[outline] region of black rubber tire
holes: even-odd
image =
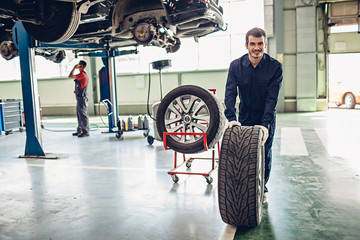
[[[43,1],[46,3],[45,7],[48,11],[47,10],[48,15],[45,24],[41,25],[38,25],[26,22],[23,22],[23,25],[26,31],[35,39],[41,42],[50,43],[61,43],[71,38],[76,31],[78,27],[80,22],[80,18],[81,14],[77,11],[76,3],[69,2],[53,1]]]
[[[178,51],[180,49],[181,43],[180,39],[175,37],[175,41],[176,41],[174,45],[172,46],[167,47],[166,50],[167,53],[174,53]]]
[[[220,214],[223,221],[228,224],[236,226],[249,227],[254,227],[260,224],[262,217],[264,186],[264,147],[261,147],[262,131],[257,127],[235,126],[226,130],[223,137],[219,161],[218,176],[218,199]]]
[[[156,118],[156,122],[157,130],[162,140],[163,137],[163,133],[168,131],[170,124],[166,124],[166,119],[169,114],[173,114],[175,113],[170,111],[169,107],[174,107],[177,98],[185,99],[189,97],[197,102],[189,106],[191,114],[191,121],[189,124],[184,121],[184,116],[185,110],[181,113],[183,117],[176,124],[182,125],[188,127],[190,132],[195,131],[201,132],[201,129],[189,129],[195,125],[203,127],[206,133],[208,149],[214,147],[221,137],[226,119],[223,113],[223,108],[222,106],[213,93],[201,87],[192,85],[185,85],[176,88],[169,92],[162,100],[157,111]],[[181,140],[179,136],[169,136],[166,142],[167,146],[180,153],[196,153],[204,151],[204,142],[202,136],[196,136],[187,140],[185,139]],[[201,114],[202,111],[209,115],[209,121],[205,123],[195,118],[201,118],[196,114]],[[201,110],[196,109],[196,104],[200,105],[200,103],[203,103],[205,107],[201,107]],[[174,132],[179,133],[183,129],[178,129],[170,132]]]
[[[344,100],[346,108],[350,109],[354,109],[356,104],[355,100],[355,96],[354,98],[353,94],[349,93],[347,93],[344,98]]]

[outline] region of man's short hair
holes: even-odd
[[[87,65],[87,62],[83,60],[81,60],[80,59],[79,64],[83,66],[84,69]]]
[[[260,28],[255,27],[255,28],[250,29],[246,34],[246,42],[248,45],[249,39],[249,37],[250,35],[256,37],[262,37],[262,35],[265,39],[266,42],[266,34],[264,30]]]

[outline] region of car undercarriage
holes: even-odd
[[[97,43],[106,44],[111,48],[142,45],[160,47],[171,53],[179,50],[181,43],[180,39],[191,37],[198,38],[223,29],[224,25],[222,14],[223,10],[216,0],[117,0],[2,0],[0,4],[0,44],[1,55],[8,60],[17,56],[17,49],[13,42],[13,36],[12,29],[16,21],[21,21],[26,31],[37,41],[51,44],[62,43],[69,40],[81,43]],[[46,56],[59,62],[63,53],[59,54],[59,50],[46,50],[36,51],[37,54]]]

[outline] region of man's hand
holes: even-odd
[[[261,125],[256,125],[253,127],[259,127],[263,133],[263,136],[261,141],[261,145],[262,147],[265,143],[269,135],[268,133],[268,129],[265,127]]]
[[[227,125],[225,129],[230,128],[232,128],[234,126],[241,126],[241,123],[237,121],[230,121]]]
[[[76,79],[76,75],[74,75],[75,68],[76,69],[78,69],[79,65],[80,64],[76,64],[73,68],[69,74],[69,76],[67,77],[74,79]]]

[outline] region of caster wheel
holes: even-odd
[[[179,180],[178,176],[174,174],[172,175],[171,176],[171,177],[174,183],[177,183]]]
[[[189,170],[191,167],[191,163],[193,162],[189,161],[187,163],[186,161],[186,166]]]
[[[210,184],[213,182],[213,178],[209,176],[205,176],[206,181],[209,185]]]
[[[148,144],[151,145],[152,145],[154,141],[154,137],[150,136],[148,136],[147,139]]]
[[[116,134],[116,138],[119,139],[121,138],[122,134],[121,132],[117,132]]]
[[[149,132],[151,131],[148,130],[144,132],[143,135],[144,137],[148,137],[149,136]]]

